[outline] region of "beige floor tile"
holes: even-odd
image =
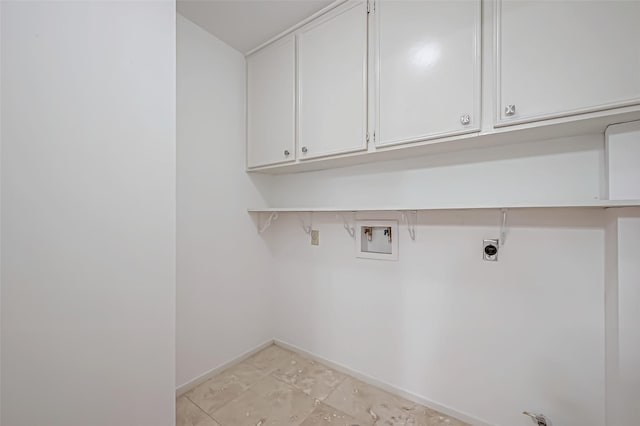
[[[209,414],[236,398],[245,391],[254,383],[260,380],[264,377],[264,373],[258,369],[252,364],[244,362],[227,370],[203,383],[194,389],[184,395]]]
[[[271,345],[248,359],[247,362],[253,364],[257,369],[266,374],[269,374],[278,369],[286,366],[299,357],[292,352],[275,345]]]
[[[336,426],[368,426],[372,424],[371,422],[367,423],[358,422],[356,419],[342,412],[323,403],[320,403],[316,409],[309,415],[301,425],[302,426],[323,426],[327,425]]]
[[[317,403],[313,399],[297,389],[270,376],[268,376],[254,385],[238,398],[213,413],[212,417],[224,426],[274,426],[299,425],[313,410]]]
[[[348,377],[325,401],[325,403],[350,415],[362,422],[372,422],[377,425],[402,426],[410,425],[417,426],[453,425],[457,426],[465,424],[440,414],[436,411],[388,393],[382,390]]]
[[[299,389],[309,396],[323,401],[329,394],[334,389],[344,380],[346,376],[325,366],[314,361],[305,359],[296,355],[289,364],[274,371],[273,376]]]
[[[437,414],[430,418],[427,424],[429,426],[471,426],[466,423],[451,417],[446,416],[442,414]]]
[[[220,425],[216,422],[188,399],[183,396],[176,400],[176,426],[218,426]]]

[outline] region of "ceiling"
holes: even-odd
[[[242,53],[246,53],[323,8],[332,3],[332,0],[178,0],[177,5],[178,12],[185,17],[203,28]]]

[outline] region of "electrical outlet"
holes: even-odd
[[[311,244],[317,246],[319,245],[319,230],[311,230]]]
[[[499,239],[484,239],[483,242],[483,260],[488,261],[497,261],[498,259]]]

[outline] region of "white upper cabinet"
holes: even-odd
[[[419,1],[411,0],[389,1],[382,0],[376,4],[375,16],[377,24],[377,123],[376,146],[382,146],[480,131],[480,107],[481,68],[480,53],[481,13],[480,0],[462,1]]]
[[[600,132],[613,123],[640,119],[640,0],[485,0],[436,0],[344,0],[293,27],[275,41],[247,56],[248,169],[279,173],[308,170],[402,156],[402,152],[428,152],[432,140],[447,141],[454,149],[458,140],[500,143]]]
[[[367,105],[367,8],[365,2],[349,2],[301,29],[298,35],[298,140],[299,158],[304,159],[351,152],[366,149]]]
[[[295,40],[293,36],[289,36],[253,54],[247,58],[248,141],[247,150],[248,168],[295,161]]]
[[[496,125],[506,125],[596,111],[640,103],[640,1],[601,1],[498,1],[496,21],[497,61],[497,98]]]

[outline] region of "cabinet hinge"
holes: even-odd
[[[373,135],[373,141],[375,144],[376,140],[376,134],[374,130]]]
[[[366,134],[366,140],[367,144],[368,144],[370,140],[370,136],[368,131]]]
[[[371,0],[367,0],[367,13],[375,13],[375,2]]]

